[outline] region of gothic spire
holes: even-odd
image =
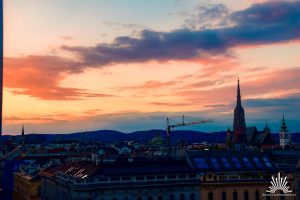
[[[285,121],[285,118],[283,113],[282,123],[281,128],[282,133],[283,132],[287,132],[288,131],[287,128]]]
[[[24,128],[24,124],[22,124],[22,137],[26,136],[25,135]]]
[[[234,117],[233,130],[235,134],[235,142],[240,143],[246,142],[245,141],[245,137],[244,135],[246,131],[245,115],[244,110],[241,103],[241,99],[240,86],[239,80],[238,78],[237,93],[237,99],[236,106],[234,110]]]
[[[237,92],[237,102],[236,106],[239,107],[237,106],[241,106],[241,99],[240,88],[239,79],[238,77],[238,81]]]

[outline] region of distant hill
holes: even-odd
[[[96,130],[98,131],[79,132],[75,133],[63,134],[26,134],[26,140],[37,143],[51,142],[56,141],[66,140],[73,141],[94,141],[108,143],[122,141],[126,140],[131,141],[136,141],[142,143],[146,143],[151,140],[154,136],[160,135],[164,138],[166,138],[166,134],[165,130],[156,130],[138,131],[130,133],[123,133],[118,131],[110,130]],[[189,143],[198,143],[202,142],[213,143],[224,143],[226,138],[226,131],[210,133],[194,131],[186,130],[176,130],[172,132],[171,139],[173,143],[179,140],[183,140]],[[293,143],[300,143],[300,133],[292,133],[292,139]],[[21,136],[14,136],[16,137],[8,136],[2,136],[0,141],[5,141],[9,139],[13,139],[18,140]],[[276,133],[272,134],[275,143],[279,143],[279,135]]]

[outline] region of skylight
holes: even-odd
[[[254,160],[257,167],[262,168],[263,168],[263,166],[261,162],[257,157],[253,157],[253,161]]]
[[[252,168],[253,167],[248,158],[247,157],[243,157],[243,160],[245,164],[247,167],[248,168]]]
[[[226,169],[227,168],[231,168],[230,164],[229,164],[227,159],[225,158],[221,158],[222,161]]]
[[[234,157],[232,159],[234,163],[237,168],[241,168],[242,167],[238,159]]]
[[[268,158],[267,157],[263,157],[263,160],[266,166],[268,167],[272,167],[272,166]]]
[[[196,164],[197,168],[204,169],[208,169],[208,166],[205,160],[206,159],[200,158],[195,158],[194,160]]]
[[[215,167],[213,168],[220,169],[220,167],[219,163],[218,163],[216,158],[211,158],[212,165]]]

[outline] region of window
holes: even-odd
[[[232,158],[233,161],[236,167],[237,168],[241,168],[242,167],[238,159],[234,157],[235,158]]]
[[[178,178],[181,179],[185,179],[186,177],[186,175],[178,175]]]
[[[190,200],[195,200],[196,198],[195,199],[195,195],[196,194],[192,193],[190,195]]]
[[[201,169],[208,169],[208,166],[205,160],[206,159],[200,158],[195,158],[194,160],[196,164],[197,167]]]
[[[147,176],[147,180],[154,180],[156,178],[153,176]]]
[[[267,157],[263,157],[263,160],[266,166],[270,168],[271,166],[272,168],[272,166],[268,158]]]
[[[214,168],[219,169],[220,169],[220,166],[216,158],[211,158],[211,161],[214,167]]]
[[[188,178],[196,178],[196,175],[194,174],[190,174],[189,173]]]
[[[244,194],[244,200],[249,200],[249,195],[248,191],[245,191]]]
[[[238,200],[238,198],[237,191],[234,191],[233,194],[233,200]]]
[[[174,194],[172,194],[169,196],[169,200],[175,200],[175,198]]]
[[[138,176],[137,175],[136,180],[144,180],[144,176]]]
[[[261,162],[257,157],[253,157],[253,161],[254,160],[257,167],[259,168],[263,168],[263,166]]]
[[[247,168],[252,168],[252,165],[247,157],[243,157],[243,160]]]
[[[280,196],[280,200],[285,200],[285,196]],[[280,194],[284,194],[283,191],[280,191]]]
[[[185,195],[184,194],[180,194],[180,200],[185,200]]]
[[[229,164],[227,159],[225,158],[221,158],[222,161],[226,169],[227,168],[231,168],[230,164]]]
[[[222,193],[222,200],[226,200],[226,192],[224,190]]]
[[[153,198],[154,197],[150,196],[146,199],[149,200],[153,200]]]
[[[110,181],[120,181],[120,177],[110,177]]]
[[[168,175],[168,177],[167,175],[168,179],[176,179],[176,175]]]
[[[260,196],[259,191],[255,191],[255,200],[260,200]]]
[[[213,192],[209,192],[208,195],[208,200],[213,200]]]
[[[131,180],[131,177],[122,177],[122,181],[127,181]]]

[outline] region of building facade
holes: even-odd
[[[193,169],[184,161],[145,161],[118,161],[114,163],[102,163],[98,165],[90,162],[69,163],[49,169],[41,173],[42,181],[41,199],[46,200],[54,199],[58,200],[81,199],[110,200],[162,200],[166,199],[175,200],[197,200],[200,198],[199,191],[200,180]]]
[[[16,200],[40,200],[41,184],[40,176],[39,175],[31,176],[26,174],[20,173],[16,173],[14,177],[14,188],[13,199]]]
[[[188,161],[197,171],[198,176],[200,176],[201,183],[200,190],[200,199],[203,200],[270,200],[268,199],[280,200],[280,197],[268,197],[264,196],[271,185],[272,176],[278,173],[279,170],[276,164],[272,162],[268,154],[259,152],[224,152],[213,151],[209,152],[190,152],[188,156]],[[286,200],[294,200],[296,197],[285,197]],[[289,185],[292,189],[292,181],[289,177]]]

